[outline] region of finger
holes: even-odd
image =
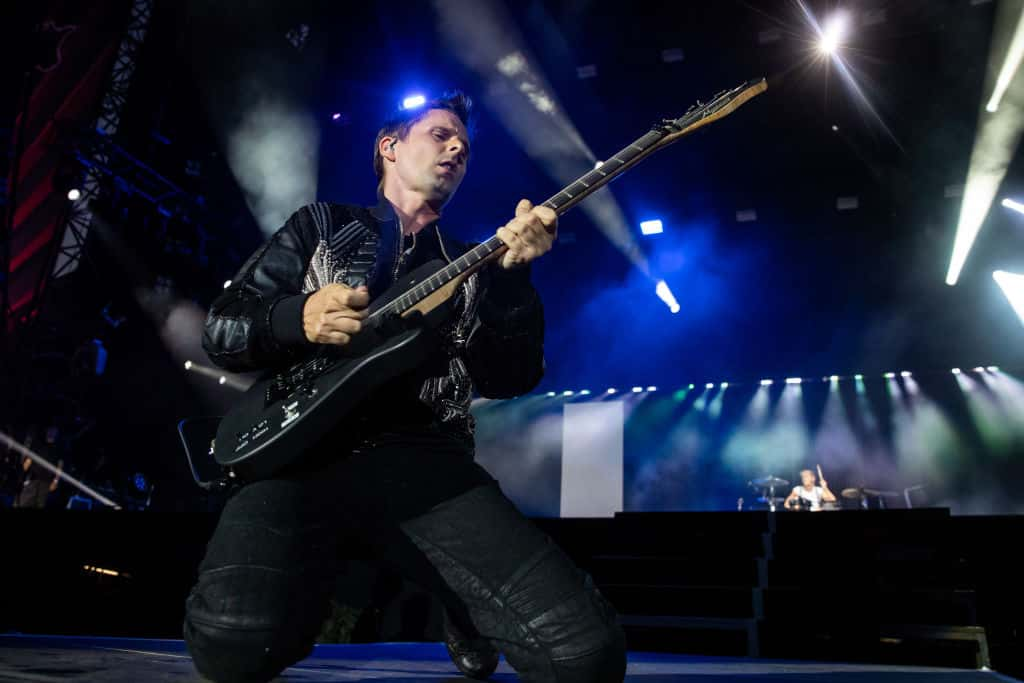
[[[519,201],[514,212],[517,217],[530,212],[533,207],[532,203],[527,199],[524,198]]]
[[[533,213],[540,221],[545,231],[550,233],[554,231],[557,226],[558,217],[555,211],[545,206],[541,205],[533,208]]]
[[[518,252],[525,248],[525,244],[521,238],[513,230],[506,226],[504,226],[498,229],[497,234],[498,238],[507,246],[510,252]]]
[[[365,308],[369,303],[369,291],[363,288],[357,289],[353,289],[342,286],[343,289],[336,291],[332,291],[327,301],[326,311],[339,311],[347,309],[353,309],[353,310]]]
[[[344,332],[338,331],[332,331],[323,336],[324,342],[339,345],[346,345],[351,339],[350,335]]]
[[[344,314],[329,314],[324,324],[325,329],[329,331],[341,331],[350,334],[355,334],[361,331],[362,323],[359,319],[354,319]]]

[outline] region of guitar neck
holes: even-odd
[[[628,145],[604,162],[599,162],[594,169],[583,175],[541,204],[553,210],[560,216],[591,194],[656,151],[701,127],[729,113],[744,102],[766,88],[763,80],[747,82],[734,90],[721,92],[709,104],[693,106],[684,116],[677,119],[665,119],[650,131]],[[490,260],[498,257],[508,248],[494,235],[470,250],[423,282],[419,283],[379,312],[393,307],[403,312],[454,279],[472,273]]]

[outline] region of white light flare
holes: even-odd
[[[1016,201],[1009,198],[1005,198],[1000,202],[1003,207],[1011,209],[1020,213],[1024,214],[1024,204]]]
[[[669,308],[672,313],[678,313],[680,310],[680,306],[667,284],[664,280],[659,280],[656,286],[656,294]]]
[[[842,13],[838,13],[829,18],[820,34],[819,49],[827,55],[833,55],[839,48],[846,33],[848,22],[848,16]]]

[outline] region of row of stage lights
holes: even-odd
[[[657,386],[633,386],[630,390],[621,390],[611,387],[602,392],[605,396],[621,393],[650,393],[658,390]],[[850,375],[829,375],[821,378],[821,382],[838,384],[839,381],[852,379],[858,382],[862,382],[865,376],[861,374]],[[590,390],[585,389],[578,391],[566,390],[560,392],[552,391],[546,392],[547,397],[565,396],[585,396],[594,394]],[[744,383],[715,382],[706,382],[703,389],[710,390],[717,387],[724,390],[732,386],[743,386]],[[815,381],[811,378],[790,377],[784,379],[782,383],[789,385],[799,385]],[[898,376],[905,379],[913,377],[913,373],[907,371],[897,372],[886,372],[881,376],[886,379],[894,379]],[[984,367],[978,366],[970,370],[976,373],[994,373],[999,371],[999,366],[990,366]],[[775,384],[775,379],[761,379],[758,384],[764,388]],[[966,371],[959,368],[952,368],[950,372],[954,375],[959,375]],[[692,383],[682,389],[690,392],[698,386]]]

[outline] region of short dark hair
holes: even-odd
[[[403,140],[413,125],[423,118],[430,110],[439,109],[450,111],[455,114],[467,129],[467,134],[472,138],[473,130],[473,103],[469,96],[458,90],[450,90],[416,108],[398,110],[386,119],[379,130],[374,143],[373,162],[374,170],[380,184],[383,180],[384,170],[383,159],[379,151],[381,140],[385,137],[396,137]]]

